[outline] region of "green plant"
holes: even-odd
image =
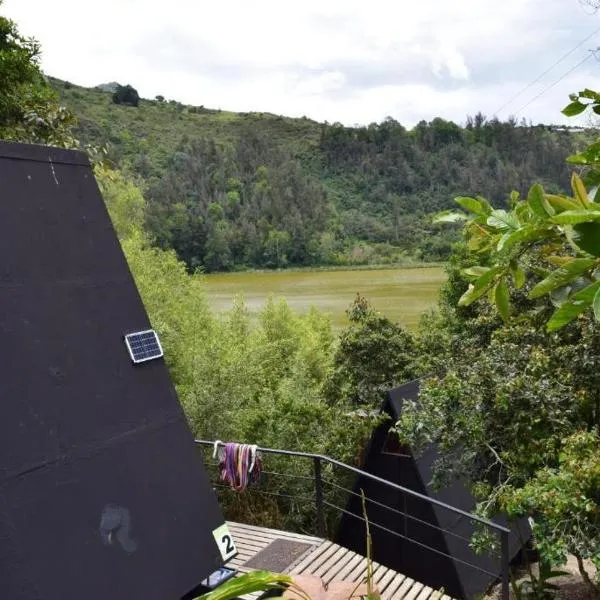
[[[585,559],[598,563],[600,542],[598,440],[600,433],[600,398],[598,378],[600,315],[600,210],[593,181],[600,162],[593,145],[570,160],[583,168],[571,178],[572,195],[551,194],[535,183],[524,200],[513,192],[509,209],[495,209],[483,197],[461,197],[456,200],[467,213],[441,214],[441,220],[464,221],[465,243],[453,264],[439,317],[430,319],[428,336],[422,337],[434,350],[432,363],[440,375],[425,381],[418,404],[407,403],[397,427],[405,441],[415,446],[437,443],[442,455],[435,468],[435,481],[440,485],[458,476],[472,481],[480,515],[491,517],[501,512],[512,518],[533,517],[535,542],[543,563],[541,573],[521,585],[518,591],[540,597],[552,590],[547,580],[557,575],[551,567],[565,562],[569,553],[576,557],[582,577],[597,598],[600,593],[599,580],[593,581],[585,569]],[[570,111],[581,110],[579,97],[587,97],[594,108],[600,110],[600,97],[587,90],[574,98]],[[437,339],[444,340],[437,355],[432,343]]]
[[[198,597],[196,600],[233,600],[243,595],[258,592],[264,592],[272,590],[280,590],[283,592],[288,587],[298,588],[294,585],[292,576],[271,573],[267,571],[254,571],[252,572],[243,574],[238,577],[229,580],[215,589],[208,593]]]
[[[465,273],[473,282],[459,300],[459,305],[467,306],[484,297],[494,304],[503,319],[508,321],[511,311],[510,302],[511,290],[520,290],[529,278],[537,279],[537,283],[528,290],[528,297],[533,300],[548,296],[556,307],[547,324],[548,331],[554,331],[563,327],[591,307],[596,320],[600,320],[600,204],[595,201],[597,189],[600,179],[600,142],[595,142],[580,153],[569,157],[570,162],[581,167],[584,178],[573,171],[571,178],[572,195],[547,193],[540,184],[532,185],[526,198],[521,199],[517,192],[512,192],[510,210],[496,209],[483,197],[460,197],[455,200],[468,214],[447,212],[438,216],[437,220],[450,222],[465,221],[464,232],[469,248],[483,257],[484,263],[466,269]],[[572,102],[562,111],[569,117],[590,108],[595,112],[600,112],[600,94],[589,90],[571,96]]]
[[[366,506],[366,500],[364,490],[360,489],[363,516],[365,521],[366,535],[366,541],[367,555],[366,560],[367,572],[366,576],[367,592],[367,600],[380,600],[380,595],[378,591],[376,591],[374,584],[372,557],[372,538],[370,532],[370,526]]]
[[[568,572],[559,570],[554,570],[550,562],[542,559],[539,563],[539,570],[537,576],[528,565],[528,573],[529,577],[520,581],[516,581],[513,575],[511,578],[511,585],[516,600],[547,600],[554,597],[559,588],[558,586],[550,581],[551,579],[569,574]]]
[[[331,404],[347,402],[356,406],[370,406],[378,409],[388,390],[398,383],[412,379],[414,372],[414,339],[410,333],[374,309],[367,299],[358,294],[347,312],[350,323],[340,334],[339,341],[333,359],[333,368],[323,385],[324,395]]]
[[[40,68],[40,45],[33,39],[26,38],[20,34],[14,22],[0,15],[0,138],[15,141],[71,147],[75,146],[76,142],[70,132],[75,120],[71,112],[58,105],[57,95],[48,84]]]

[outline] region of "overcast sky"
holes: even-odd
[[[15,20],[24,35],[37,37],[43,47],[43,69],[50,75],[89,87],[111,81],[132,84],[143,97],[152,98],[158,94],[189,104],[239,111],[263,111],[352,124],[379,121],[390,115],[407,126],[439,116],[461,122],[479,110],[491,116],[547,68],[598,29],[598,33],[498,114],[502,119],[513,113],[536,122],[562,122],[560,110],[568,100],[568,93],[587,87],[600,88],[600,63],[593,56],[538,99],[523,107],[600,45],[600,16],[576,0],[338,0],[135,0],[4,0],[1,12]]]

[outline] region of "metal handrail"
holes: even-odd
[[[468,512],[395,483],[325,455],[296,451],[258,447],[257,450],[263,453],[303,458],[312,460],[314,468],[315,500],[317,515],[317,534],[324,538],[326,528],[325,525],[324,508],[327,503],[324,499],[322,472],[322,463],[329,464],[384,485],[414,498],[419,499],[480,524],[495,531],[499,534],[501,542],[501,600],[509,600],[509,539],[510,529],[502,525]],[[225,442],[196,439],[195,444],[201,446],[225,446]]]

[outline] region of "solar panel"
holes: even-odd
[[[125,341],[130,354],[131,358],[134,363],[139,363],[158,358],[163,356],[163,350],[155,330],[147,330],[125,335]]]

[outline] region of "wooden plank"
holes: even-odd
[[[407,593],[411,593],[414,586],[415,582],[411,580],[410,584],[405,584],[407,577],[397,574],[396,575],[387,586],[386,593],[387,597],[392,598],[403,598]]]
[[[277,536],[266,534],[262,534],[259,532],[252,532],[244,530],[239,530],[236,528],[230,528],[230,531],[235,539],[252,540],[265,545],[278,538]],[[291,539],[286,536],[280,536],[284,539]]]
[[[231,532],[241,537],[252,539],[276,539],[278,536],[268,531],[253,530],[239,527],[235,526],[231,526],[229,529]]]
[[[236,544],[236,547],[255,548],[262,549],[270,544],[273,540],[266,541],[254,539],[250,539],[245,537],[235,537],[234,535],[234,540]]]
[[[349,559],[343,567],[343,568],[337,570],[332,580],[342,580],[359,581],[366,571],[366,565],[365,558],[353,552],[349,554]]]
[[[307,557],[308,562],[302,571],[296,571],[297,573],[308,574],[319,574],[323,565],[329,561],[333,555],[334,555],[339,551],[339,547],[335,544],[331,543],[325,551],[313,558],[312,554]]]
[[[377,587],[380,593],[384,594],[392,581],[396,575],[396,572],[390,569],[389,568],[382,577],[376,580]]]
[[[332,542],[326,541],[316,548],[313,552],[308,555],[304,557],[298,562],[291,566],[290,573],[300,574],[305,572],[305,568],[306,569],[314,562],[318,561],[323,554],[327,552],[327,551],[333,544]]]
[[[347,564],[352,558],[352,554],[348,552],[348,550],[337,545],[334,545],[336,549],[334,554],[313,573],[318,576],[320,576],[324,581],[330,578]]]
[[[389,569],[385,566],[378,563],[373,563],[373,574],[374,578],[381,578]]]
[[[419,582],[415,582],[414,584],[407,594],[404,596],[405,600],[415,600],[425,585]]]
[[[249,553],[255,554],[259,552],[268,546],[268,544],[264,544],[260,545],[253,543],[248,543],[239,540],[235,540],[237,549],[239,553],[246,553],[251,552]]]
[[[399,588],[395,591],[395,595],[393,597],[386,594],[385,599],[399,599],[404,598],[406,594],[408,594],[411,589],[415,583],[415,581],[409,577],[405,577],[404,581],[402,583]]]
[[[435,590],[434,590],[428,586],[424,586],[423,589],[418,596],[416,600],[428,600],[430,597],[434,600],[436,600],[435,594],[436,594]]]

